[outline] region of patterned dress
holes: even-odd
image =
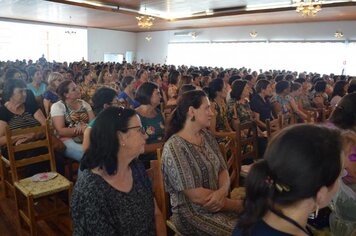
[[[162,159],[162,168],[166,190],[170,193],[173,216],[171,218],[174,224],[183,235],[197,235],[201,236],[208,235],[214,235],[218,236],[231,235],[237,220],[237,214],[230,212],[218,212],[214,213],[210,212],[199,205],[193,203],[182,191],[201,187],[213,190],[219,189],[218,176],[221,171],[226,169],[226,164],[219,150],[218,144],[215,139],[211,134],[204,130],[201,134],[203,138],[203,144],[200,146],[190,143],[177,135],[173,135],[166,143],[163,150]]]

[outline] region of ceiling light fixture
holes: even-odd
[[[142,15],[135,18],[138,20],[138,26],[141,28],[145,29],[149,29],[153,26],[153,22],[155,19],[154,17],[146,15]]]
[[[317,0],[301,0],[298,4],[297,9],[296,7],[296,12],[301,14],[301,15],[306,17],[311,16],[315,16],[321,9],[321,1]]]
[[[198,37],[198,34],[195,32],[193,32],[192,31],[191,36],[194,40]]]
[[[258,35],[259,34],[255,31],[250,32],[249,34],[251,38],[256,38]]]
[[[149,35],[148,34],[145,38],[149,43],[152,38],[150,35]]]
[[[144,11],[145,13],[140,16],[137,16],[136,18],[138,21],[138,26],[141,28],[145,29],[149,29],[153,26],[153,22],[155,19],[155,18],[146,14],[146,4],[145,7]]]
[[[336,39],[337,38],[339,39],[342,38],[344,36],[343,32],[339,31],[336,31],[334,35]]]

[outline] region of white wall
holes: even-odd
[[[112,53],[123,54],[125,58],[125,56],[127,51],[132,51],[135,55],[136,49],[136,42],[137,36],[135,33],[119,31],[92,28],[88,28],[88,62],[99,62],[104,60],[104,53]]]
[[[142,58],[145,62],[164,63],[167,57],[169,43],[182,42],[235,41],[272,41],[295,40],[301,41],[324,40],[328,40],[332,41],[337,40],[334,36],[335,31],[340,31],[344,33],[344,37],[340,40],[356,40],[356,21],[342,21],[338,22],[322,22],[314,23],[292,24],[283,24],[265,25],[249,26],[229,27],[213,28],[165,31],[152,32],[148,33],[137,33],[137,54],[136,58],[139,62]],[[190,36],[175,36],[174,32],[195,32],[199,35],[195,41]],[[258,37],[252,40],[248,33],[252,31],[258,31]],[[148,34],[153,37],[149,43],[145,38]]]

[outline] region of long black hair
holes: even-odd
[[[266,214],[269,208],[276,204],[283,206],[287,206],[307,198],[315,197],[322,186],[332,187],[342,170],[341,159],[342,144],[340,136],[340,131],[316,125],[303,124],[287,128],[277,135],[271,142],[264,155],[264,159],[253,166],[246,180],[246,198],[244,204],[244,209],[240,216],[237,226],[243,233],[243,235],[249,235],[253,226]]]
[[[204,91],[198,90],[194,90],[192,91],[188,91],[184,93],[178,98],[177,105],[168,121],[168,126],[166,130],[165,139],[166,140],[167,140],[174,134],[180,131],[184,126],[187,118],[187,114],[190,106],[196,109],[197,109],[201,106],[202,102],[202,98],[207,96]]]
[[[211,81],[208,86],[209,89],[208,90],[209,94],[208,95],[210,100],[214,100],[217,96],[217,92],[219,92],[223,90],[224,86],[224,81],[221,79],[215,79]]]
[[[119,107],[109,107],[102,111],[97,117],[93,126],[91,130],[90,137],[90,146],[84,154],[83,158],[81,161],[81,170],[92,169],[98,167],[105,170],[109,175],[114,175],[117,171],[117,154],[119,151],[120,145],[117,132],[120,131],[126,133],[128,130],[128,125],[130,118],[137,114],[134,110]]]

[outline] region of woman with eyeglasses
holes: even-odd
[[[97,117],[90,134],[91,143],[84,155],[81,165],[82,173],[79,177],[74,188],[71,203],[71,215],[73,222],[73,236],[83,235],[166,235],[166,230],[161,213],[155,201],[149,179],[142,164],[136,157],[143,152],[147,136],[143,128],[139,117],[134,110],[117,107],[109,107],[101,112]]]
[[[51,105],[55,103],[60,99],[56,91],[60,83],[62,83],[64,80],[63,75],[57,72],[51,72],[48,78],[48,86],[47,90],[43,95],[43,103],[45,111],[47,116],[49,117]]]

